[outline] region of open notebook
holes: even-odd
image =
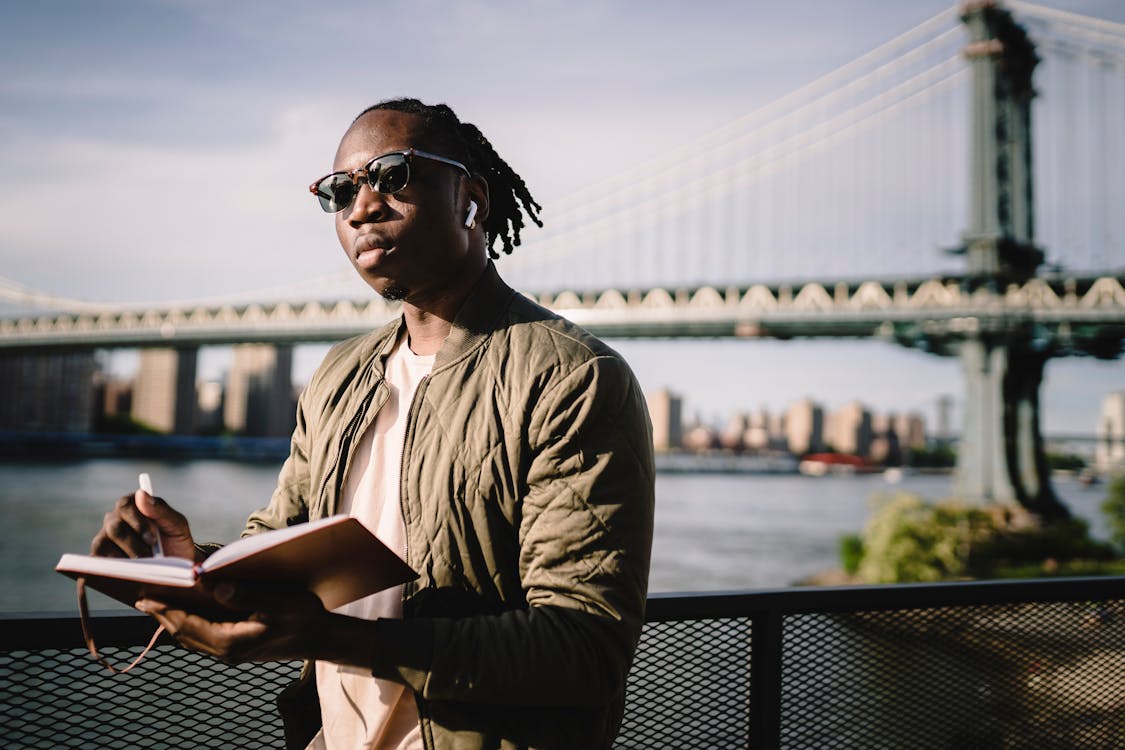
[[[149,596],[203,612],[221,612],[226,609],[210,595],[201,582],[206,579],[306,588],[318,596],[326,609],[332,609],[381,590],[417,578],[416,573],[357,520],[347,516],[332,517],[250,536],[225,546],[197,565],[183,558],[116,558],[63,554],[55,570],[74,578],[85,577],[88,586],[131,606],[138,598]]]

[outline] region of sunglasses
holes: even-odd
[[[408,185],[410,177],[410,166],[412,158],[420,157],[455,167],[471,176],[466,166],[461,163],[441,156],[416,149],[409,149],[404,151],[392,152],[374,158],[358,170],[335,172],[319,179],[310,186],[309,191],[316,195],[323,210],[329,213],[337,213],[349,208],[362,187],[361,180],[366,182],[373,191],[388,195],[398,193]]]

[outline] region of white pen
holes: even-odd
[[[148,473],[141,473],[138,478],[139,488],[151,497],[155,497],[151,478]],[[164,557],[159,530],[155,528],[155,524],[152,524],[153,528],[152,557]]]

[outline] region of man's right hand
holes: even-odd
[[[135,493],[121,497],[110,512],[104,516],[102,527],[91,543],[91,554],[96,556],[119,557],[147,557],[152,555],[153,535],[159,533],[164,555],[196,560],[196,551],[188,522],[184,516],[170,507],[164,500],[138,489]]]

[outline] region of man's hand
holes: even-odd
[[[213,593],[218,600],[239,614],[241,619],[233,621],[213,621],[153,599],[142,599],[135,603],[136,608],[155,617],[176,640],[186,647],[212,655],[228,663],[315,659],[367,667],[372,664],[372,623],[327,612],[315,595],[307,591],[263,591],[222,581],[214,587]]]
[[[119,557],[146,557],[152,555],[153,534],[159,533],[165,555],[195,560],[196,552],[188,523],[185,517],[173,509],[160,498],[153,497],[141,489],[134,493],[121,497],[110,512],[104,516],[102,527],[91,543],[91,554],[96,556]]]

